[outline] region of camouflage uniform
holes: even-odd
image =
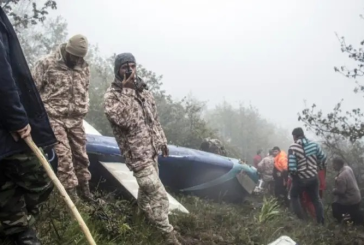
[[[39,205],[46,201],[52,190],[53,186],[44,169],[35,155],[26,153],[28,154],[16,154],[1,160],[0,163],[0,218],[5,234],[7,235],[19,233],[31,226],[35,218],[39,212]]]
[[[51,119],[50,121],[59,144],[55,148],[58,159],[58,168],[57,170],[59,179],[66,189],[70,189],[78,186],[78,183],[87,183],[91,179],[91,175],[88,169],[89,165],[89,162],[86,150],[86,135],[82,120],[74,120],[70,119],[61,121],[62,120]]]
[[[264,158],[258,164],[258,170],[262,175],[262,177],[263,181],[268,183],[269,182],[273,181],[273,174],[274,164],[275,160],[273,156],[268,156]]]
[[[71,189],[83,184],[88,185],[91,175],[88,169],[89,161],[86,151],[86,140],[85,131],[83,125],[83,120],[87,113],[89,108],[89,96],[88,92],[89,86],[90,73],[88,65],[85,61],[71,69],[67,67],[64,61],[66,44],[62,44],[55,52],[37,62],[32,72],[37,87],[42,99],[51,122],[52,127],[59,143],[54,147],[58,158],[58,177],[66,189]]]
[[[166,190],[159,177],[159,173],[157,160],[155,160],[154,164],[146,167],[139,171],[134,173],[134,175],[136,178],[139,186],[138,197],[138,205],[146,214],[149,220],[153,221],[159,229],[160,229],[165,233],[169,233],[173,231],[173,227],[170,225],[168,215],[169,205],[169,201]]]
[[[273,156],[267,156],[260,161],[257,166],[258,171],[261,173],[263,182],[263,186],[268,192],[269,193],[273,195],[274,193],[274,183],[273,172],[275,160]]]
[[[224,156],[227,156],[227,153],[221,141],[217,139],[213,139],[207,138],[202,143],[200,147],[200,150],[216,154]]]
[[[125,158],[128,168],[133,171],[139,185],[138,200],[139,207],[146,213],[148,218],[165,234],[172,234],[173,228],[168,219],[169,206],[169,202],[165,188],[159,178],[157,155],[162,146],[167,144],[166,138],[157,116],[157,112],[154,98],[150,92],[146,90],[139,92],[133,89],[127,88],[122,88],[121,82],[116,78],[106,93],[104,105],[105,113],[110,123],[117,142]]]

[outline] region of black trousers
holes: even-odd
[[[273,175],[274,177],[274,192],[275,196],[279,201],[283,203],[288,207],[289,207],[288,193],[287,188],[288,174],[285,172],[277,172]]]
[[[323,206],[319,194],[319,181],[317,176],[309,179],[300,179],[296,175],[292,180],[291,196],[292,206],[295,213],[300,219],[304,219],[304,216],[301,204],[301,199],[303,192],[306,192],[308,195],[315,208],[317,222],[320,224],[324,224],[324,219]]]
[[[349,214],[352,222],[357,225],[364,225],[364,217],[363,213],[360,209],[360,203],[361,205],[360,201],[358,204],[350,205],[344,205],[337,203],[333,203],[332,205],[332,209],[333,217],[339,222],[341,222],[343,219],[343,215]]]

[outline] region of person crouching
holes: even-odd
[[[334,170],[338,172],[338,173],[335,179],[335,186],[333,190],[334,200],[332,206],[333,216],[337,221],[342,222],[344,217],[349,214],[351,220],[355,224],[364,225],[364,216],[360,209],[361,201],[361,194],[354,174],[352,168],[344,163],[343,159],[339,158],[334,158],[332,162]]]

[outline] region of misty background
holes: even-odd
[[[358,48],[363,39],[359,31],[364,24],[362,14],[364,4],[352,0],[349,5],[343,1],[308,1],[304,2],[280,1],[227,1],[223,4],[219,1],[143,1],[123,2],[107,0],[102,2],[59,0],[56,8],[49,11],[44,23],[26,26],[20,24],[16,28],[30,68],[41,57],[55,51],[59,44],[66,42],[69,37],[79,33],[88,36],[90,47],[86,59],[91,68],[90,95],[90,111],[85,119],[104,135],[109,136],[113,134],[103,112],[103,95],[114,78],[113,69],[114,55],[123,52],[133,52],[139,64],[138,73],[148,84],[156,100],[160,120],[170,144],[198,149],[205,138],[211,137],[222,140],[229,156],[246,160],[249,164],[258,149],[263,149],[264,154],[275,145],[286,151],[292,142],[291,130],[295,127],[304,125],[298,118],[298,113],[315,103],[325,115],[322,119],[317,111],[301,113],[304,122],[312,128],[308,133],[309,138],[319,141],[331,152],[330,156],[339,155],[347,160],[361,166],[364,161],[364,147],[360,140],[364,135],[364,115],[349,116],[345,111],[360,107],[362,102],[362,95],[354,93],[356,79],[335,72],[334,67],[360,68],[363,61],[356,62],[348,57],[350,52],[337,37],[345,36],[346,43]],[[22,15],[32,13],[32,1],[15,4],[14,13]],[[342,110],[332,109],[344,98]],[[364,57],[360,48],[356,57]],[[335,113],[335,117],[326,117],[326,113]],[[354,150],[356,159],[349,159]],[[359,140],[357,144],[351,144],[354,138]],[[42,1],[36,1],[41,7]]]
[[[286,151],[292,142],[291,128],[304,125],[298,118],[298,113],[316,102],[318,110],[323,109],[325,114],[321,117],[317,110],[301,113],[303,121],[311,127],[310,138],[317,132],[316,138],[328,156],[327,183],[324,200],[328,226],[324,227],[317,233],[317,227],[297,221],[284,210],[280,210],[274,199],[257,200],[263,204],[261,209],[248,205],[231,205],[219,202],[217,206],[206,200],[184,197],[178,200],[188,205],[192,215],[174,220],[186,238],[194,238],[194,244],[236,244],[250,242],[264,244],[273,241],[272,236],[288,235],[298,241],[312,244],[359,243],[363,241],[362,230],[349,228],[343,231],[341,226],[332,226],[333,219],[329,217],[333,197],[332,192],[337,174],[330,165],[332,157],[341,157],[353,170],[363,197],[364,193],[364,115],[361,110],[351,110],[362,106],[364,87],[356,86],[355,79],[344,77],[355,69],[364,76],[364,52],[361,48],[364,6],[363,2],[334,0],[308,1],[236,1],[232,0],[222,1],[186,1],[148,0],[143,1],[27,0],[10,0],[11,7],[5,9],[14,26],[30,68],[43,56],[56,51],[59,45],[75,34],[80,33],[88,36],[90,47],[86,59],[90,68],[90,109],[85,119],[105,136],[114,136],[103,110],[103,95],[114,78],[113,69],[114,53],[132,52],[139,62],[138,73],[146,82],[155,98],[160,120],[169,144],[197,149],[208,136],[221,140],[229,157],[241,159],[252,165],[257,149],[263,149],[264,154],[275,145]],[[159,244],[158,239],[145,221],[134,216],[133,206],[123,200],[116,203],[112,205],[99,208],[94,212],[87,206],[82,205],[82,211],[97,238],[104,244],[134,244],[138,243]],[[41,234],[44,244],[81,242],[82,235],[60,205],[60,197],[54,195],[44,207],[37,229]],[[353,44],[355,51],[337,39],[335,32],[344,37],[347,44]],[[334,67],[348,66],[340,74],[334,71]],[[343,110],[333,107],[344,98]],[[36,10],[44,7],[48,12],[41,14]],[[263,224],[264,217],[269,217],[269,222]],[[305,229],[289,229],[304,225]],[[214,173],[207,170],[206,177]],[[271,220],[273,211],[277,219]],[[358,88],[358,95],[353,92],[354,88]],[[355,58],[348,58],[350,52]]]
[[[364,21],[359,18],[364,8],[363,1],[323,0],[294,1],[288,0],[266,1],[241,1],[229,0],[225,1],[207,0],[191,1],[144,0],[124,1],[110,0],[98,1],[76,0],[59,0],[58,10],[49,12],[51,16],[60,15],[67,20],[69,37],[79,32],[86,35],[91,43],[98,45],[102,54],[109,56],[114,53],[131,52],[136,56],[137,62],[163,76],[163,88],[175,98],[182,98],[190,93],[202,101],[206,101],[209,108],[225,100],[236,105],[241,102],[255,106],[263,116],[288,130],[301,124],[297,119],[297,115],[304,107],[304,100],[309,105],[315,103],[324,110],[331,110],[337,102],[344,98],[344,108],[351,108],[361,103],[361,96],[353,94],[354,82],[335,72],[333,66],[352,65],[347,55],[342,53],[335,32],[346,37],[347,43],[358,45],[364,37],[360,31],[364,25]]]

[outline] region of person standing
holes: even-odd
[[[78,200],[78,193],[85,201],[95,201],[89,187],[89,182],[91,175],[88,169],[90,163],[86,151],[86,139],[85,130],[83,126],[83,121],[89,109],[89,86],[90,74],[89,67],[84,58],[88,50],[88,42],[85,36],[81,35],[75,35],[69,39],[67,43],[61,44],[55,52],[38,61],[33,69],[33,75],[37,88],[40,93],[51,123],[59,144],[54,148],[58,158],[58,164],[57,175],[64,187],[73,199]]]
[[[0,216],[0,220],[4,233],[18,245],[41,245],[40,241],[32,227],[39,212],[40,205],[47,200],[53,189],[53,185],[40,162],[22,139],[31,137],[38,147],[45,148],[55,144],[56,140],[40,97],[33,80],[27,63],[15,32],[8,18],[0,6],[0,113]]]
[[[262,159],[263,160],[259,162],[257,166],[258,171],[261,173],[263,182],[265,188],[267,188],[269,193],[272,194],[273,194],[274,186],[274,180],[273,176],[274,162],[273,151],[271,150],[269,150],[269,152],[268,156]]]
[[[262,159],[262,150],[260,150],[262,149],[258,150],[256,155],[255,155],[253,159],[253,163],[255,168],[258,168],[258,163],[260,163]]]
[[[308,140],[305,136],[302,128],[295,128],[292,133],[293,138],[295,143],[290,146],[289,151],[289,162],[288,167],[289,173],[292,179],[292,185],[290,194],[293,210],[300,219],[303,219],[304,217],[300,201],[303,193],[306,192],[310,200],[313,204],[315,208],[316,217],[318,224],[324,224],[324,218],[322,202],[319,196],[319,187],[318,170],[326,167],[326,156],[321,149],[321,147],[316,143]]]
[[[276,198],[283,202],[288,208],[289,204],[288,195],[287,189],[288,175],[288,163],[287,154],[283,151],[277,146],[276,145],[273,149],[274,163],[273,175],[274,181],[274,191]]]
[[[126,164],[133,173],[139,186],[138,197],[138,204],[140,209],[144,211],[147,217],[161,232],[165,240],[165,244],[178,245],[180,244],[168,217],[169,209],[169,202],[166,190],[159,177],[158,161],[158,154],[160,150],[165,158],[169,153],[167,145],[167,140],[158,118],[155,100],[151,92],[148,91],[146,86],[142,79],[136,75],[136,61],[133,55],[129,53],[123,53],[116,56],[114,69],[115,78],[104,97],[104,112],[112,128],[115,137],[126,161]]]

